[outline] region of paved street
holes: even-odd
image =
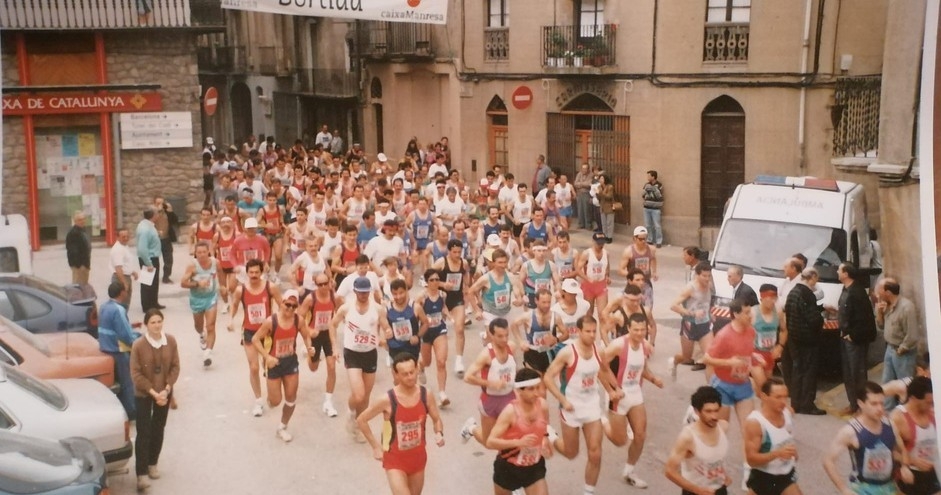
[[[250,416],[252,398],[247,378],[247,367],[238,334],[224,331],[229,316],[221,316],[213,366],[204,371],[187,303],[187,292],[177,286],[161,286],[161,303],[167,305],[165,330],[178,337],[183,371],[175,390],[180,409],[171,411],[160,466],[162,478],[153,482],[151,493],[207,494],[308,493],[389,493],[380,463],[373,460],[367,445],[354,443],[344,429],[347,388],[343,369],[339,369],[335,403],[342,412],[338,418],[326,418],[320,411],[325,373],[323,368],[314,375],[302,366],[297,410],[289,428],[295,440],[286,445],[274,436],[281,411],[267,411],[261,419]],[[651,368],[667,382],[663,390],[645,386],[649,423],[648,442],[636,473],[650,483],[649,493],[679,493],[679,489],[663,477],[663,465],[693,390],[703,384],[703,374],[680,366],[678,382],[671,384],[666,366],[667,358],[678,350],[678,318],[668,308],[685,280],[678,247],[666,246],[658,252],[660,279],[655,288],[655,314],[660,326],[657,350]],[[425,493],[490,494],[493,454],[472,441],[462,446],[458,430],[469,415],[477,416],[476,402],[479,390],[448,375],[448,392],[453,404],[444,413],[446,445],[441,449],[430,445]],[[798,472],[804,494],[830,494],[834,491],[822,468],[822,456],[841,420],[831,416],[817,417],[797,416],[795,421],[799,455]],[[585,456],[583,443],[579,457],[571,462],[559,456],[548,461],[548,479],[551,493],[581,494]],[[627,452],[605,441],[601,477],[596,494],[622,493],[632,490],[619,477]],[[34,254],[37,274],[62,285],[70,280],[63,247],[55,245]],[[99,245],[93,249],[92,282],[103,303],[109,278],[106,246]],[[735,430],[730,436],[730,466],[734,482],[731,493],[741,493],[741,435]],[[112,494],[135,493],[133,473],[111,476]],[[469,362],[481,347],[478,323],[470,328],[465,362]],[[187,263],[187,247],[178,245],[173,280],[178,283]],[[381,362],[374,397],[391,386],[390,372]],[[130,320],[140,321],[139,291],[136,286]],[[580,249],[588,246],[589,236],[582,231],[573,236],[573,244]],[[615,269],[624,246],[609,245]],[[615,276],[612,293],[624,287],[623,278]],[[434,372],[429,373],[429,388],[435,390]],[[558,415],[552,413],[552,422],[558,429]]]

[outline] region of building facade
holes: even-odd
[[[3,80],[3,214],[23,213],[29,221],[33,248],[38,249],[42,243],[62,241],[70,228],[72,215],[77,209],[86,212],[91,237],[113,242],[118,228],[134,225],[155,195],[162,195],[172,203],[182,221],[198,212],[202,204],[202,171],[199,158],[199,94],[194,46],[197,32],[222,29],[220,8],[199,0],[153,0],[151,12],[140,12],[132,3],[108,0],[92,5],[78,2],[65,5],[50,0],[31,2],[27,8],[14,2],[0,3]],[[158,121],[170,118],[179,129],[170,129]]]

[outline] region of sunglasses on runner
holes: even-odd
[[[430,278],[426,281],[429,282],[439,282],[440,280],[441,279],[436,277],[434,278]]]
[[[296,304],[286,303],[283,305],[287,308],[291,309],[295,309],[299,306]]]
[[[317,281],[316,286],[321,287],[329,285],[329,282],[318,282]]]

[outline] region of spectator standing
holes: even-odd
[[[843,380],[849,405],[843,414],[854,414],[858,411],[857,392],[867,381],[867,370],[866,361],[869,344],[876,339],[876,327],[872,304],[862,284],[858,282],[859,272],[854,265],[842,262],[837,272],[838,278],[844,287],[839,300],[838,314],[840,330],[842,367]]]
[[[333,132],[331,141],[329,145],[329,150],[332,155],[338,157],[343,154],[345,144],[339,129],[335,129]]]
[[[161,252],[163,259],[163,275],[162,282],[167,284],[172,283],[170,276],[173,265],[173,242],[175,239],[175,231],[174,231],[176,216],[172,211],[172,206],[160,195],[154,197],[154,217],[153,221],[159,237],[161,246]]]
[[[884,281],[879,300],[876,305],[876,323],[884,332],[884,337],[887,345],[885,350],[882,383],[914,376],[916,355],[922,341],[922,333],[918,324],[915,307],[912,301],[900,295],[900,285],[896,280],[887,277]]]
[[[792,357],[793,369],[788,386],[791,392],[793,410],[799,414],[822,415],[827,413],[816,407],[814,401],[815,397],[820,347],[823,331],[823,316],[812,287],[818,275],[815,268],[807,268],[801,274],[799,283],[789,290],[784,309],[787,325],[787,351]]]
[[[141,303],[142,309],[145,313],[151,309],[164,307],[158,303],[160,281],[159,277],[161,244],[159,236],[153,220],[155,214],[153,208],[148,207],[143,214],[143,219],[138,225],[136,231],[136,242],[138,261],[141,269],[145,269],[149,272],[155,272],[151,284],[141,283]]]
[[[535,194],[547,187],[547,183],[548,179],[551,175],[551,170],[545,162],[545,156],[540,153],[537,158],[536,168],[532,185],[532,192]]]
[[[84,286],[88,284],[90,268],[91,243],[88,234],[85,229],[86,225],[86,216],[83,211],[79,210],[73,214],[73,225],[67,234],[65,239],[66,245],[68,263],[71,269],[72,275],[72,283]]]
[[[172,336],[163,332],[163,315],[159,310],[151,309],[145,314],[144,321],[146,332],[143,338],[137,339],[131,349],[131,372],[135,390],[137,438],[135,444],[137,487],[140,492],[150,486],[148,479],[158,479],[160,475],[157,465],[162,448],[166,423],[174,386],[180,374],[180,363],[176,339]]]
[[[315,137],[315,144],[320,144],[325,149],[329,150],[333,137],[331,133],[329,132],[329,128],[327,124],[323,124],[320,132],[317,133]]]
[[[122,228],[117,233],[117,240],[112,246],[110,251],[109,262],[112,272],[111,283],[118,282],[123,286],[126,292],[120,302],[125,309],[129,309],[133,287],[131,281],[138,278],[139,269],[136,265],[135,257],[128,245],[129,243],[129,232],[127,228]]]
[[[128,318],[125,304],[129,296],[123,284],[117,281],[112,281],[108,288],[109,299],[99,309],[98,341],[100,350],[113,357],[115,366],[115,376],[120,386],[119,398],[129,418],[136,418],[135,393],[130,368],[130,356],[131,346],[141,335],[133,330]]]
[[[576,210],[578,221],[578,227],[581,229],[587,229],[591,228],[591,200],[590,191],[592,183],[592,177],[588,163],[583,163],[574,180],[574,185],[576,193]]]
[[[614,187],[609,176],[603,174],[599,176],[599,189],[597,195],[599,202],[600,220],[601,222],[600,227],[609,244],[613,242],[614,228],[614,220],[615,212],[614,208],[615,198],[615,194]]]
[[[644,221],[649,235],[649,243],[654,244],[659,248],[662,244],[663,240],[663,234],[661,222],[661,214],[664,203],[663,190],[663,186],[658,180],[658,172],[655,170],[647,170],[647,181],[644,185],[643,190]]]

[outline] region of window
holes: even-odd
[[[15,319],[15,309],[6,291],[0,291],[0,315],[12,320]]]
[[[751,0],[708,0],[707,13],[707,23],[723,23],[727,22],[742,23],[748,23],[750,19],[750,6]]]
[[[578,13],[579,23],[583,30],[587,27],[594,28],[605,24],[604,17],[604,6],[605,0],[581,0]]]
[[[833,137],[833,157],[841,157],[874,158],[878,156],[879,127],[881,90],[881,77],[860,77],[858,78],[838,78],[834,98],[835,103],[831,108],[831,118],[834,130]]]
[[[15,247],[4,247],[0,249],[0,272],[10,273],[20,272],[19,261],[19,256]]]
[[[15,291],[23,312],[22,319],[32,319],[44,316],[50,312],[51,308],[49,304],[37,297],[21,291]]]
[[[508,10],[509,0],[489,0],[488,5],[488,27],[508,27],[509,25]]]

